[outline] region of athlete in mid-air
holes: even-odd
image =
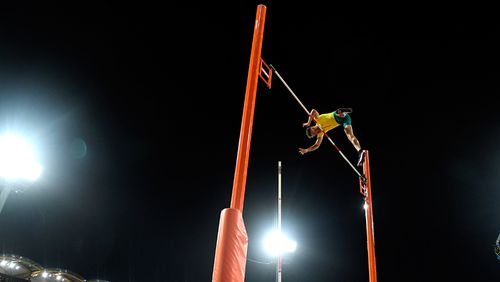
[[[340,108],[335,111],[330,113],[320,114],[314,109],[312,109],[307,122],[303,123],[303,127],[306,127],[306,134],[308,138],[316,137],[316,142],[311,146],[307,148],[299,148],[299,153],[303,155],[319,148],[322,142],[325,133],[341,125],[342,126],[347,137],[358,152],[358,159],[357,166],[362,166],[364,159],[364,153],[358,140],[354,134],[349,113],[353,112],[351,108]],[[313,120],[315,121],[316,125],[310,126]]]

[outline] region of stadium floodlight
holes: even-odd
[[[39,163],[35,160],[34,153],[29,143],[24,139],[19,136],[9,133],[0,136],[0,179],[5,184],[0,187],[1,191],[0,196],[0,213],[11,190],[18,182],[32,182],[39,178],[42,172],[42,168]]]
[[[278,161],[278,213],[277,228],[275,229],[266,236],[263,242],[264,247],[268,254],[274,257],[277,257],[277,263],[276,272],[277,282],[282,282],[282,258],[285,253],[291,253],[295,252],[297,245],[295,241],[288,239],[286,235],[282,233],[281,214],[282,216],[281,208],[282,204],[281,189],[282,168],[281,161]]]
[[[272,256],[278,256],[282,255],[286,253],[292,253],[296,251],[297,245],[296,241],[291,240],[284,234],[280,232],[276,231],[272,231],[265,237],[264,242],[264,247],[268,254]]]
[[[42,170],[41,167],[35,159],[33,150],[28,142],[20,137],[12,134],[7,134],[0,137],[0,178],[10,181],[22,180],[35,181],[40,175]]]

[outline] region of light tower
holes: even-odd
[[[293,253],[296,249],[297,245],[295,241],[289,239],[282,231],[282,214],[281,210],[282,204],[281,189],[281,182],[282,170],[281,161],[278,161],[278,212],[277,229],[272,231],[264,240],[264,246],[267,252],[271,255],[277,257],[277,264],[276,273],[278,282],[282,282],[282,269],[283,255],[286,253]]]

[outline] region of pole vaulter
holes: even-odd
[[[304,110],[311,118],[313,121],[317,122],[316,118],[315,117],[311,115],[311,113],[304,105],[293,91],[277,71],[275,67],[273,65],[269,65],[270,70],[269,71],[263,73],[267,76],[268,74],[269,80],[268,86],[270,89],[270,81],[272,77],[272,73],[275,73],[276,75],[281,81],[289,91],[295,99]],[[339,153],[355,172],[363,182],[366,182],[366,177],[357,170],[352,163],[351,163],[340,149],[328,135],[322,128],[323,135],[324,134],[330,142]],[[264,63],[266,67],[268,65]]]
[[[212,278],[212,282],[244,282],[245,272],[248,239],[242,216],[250,147],[257,88],[261,65],[261,52],[263,39],[266,10],[266,6],[262,5],[258,5],[257,10],[248,75],[240,134],[236,166],[233,184],[231,203],[231,207],[221,211]]]

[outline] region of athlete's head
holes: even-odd
[[[316,126],[310,126],[306,128],[306,135],[308,138],[312,138],[314,137],[321,132],[321,128],[319,126],[315,125]]]

